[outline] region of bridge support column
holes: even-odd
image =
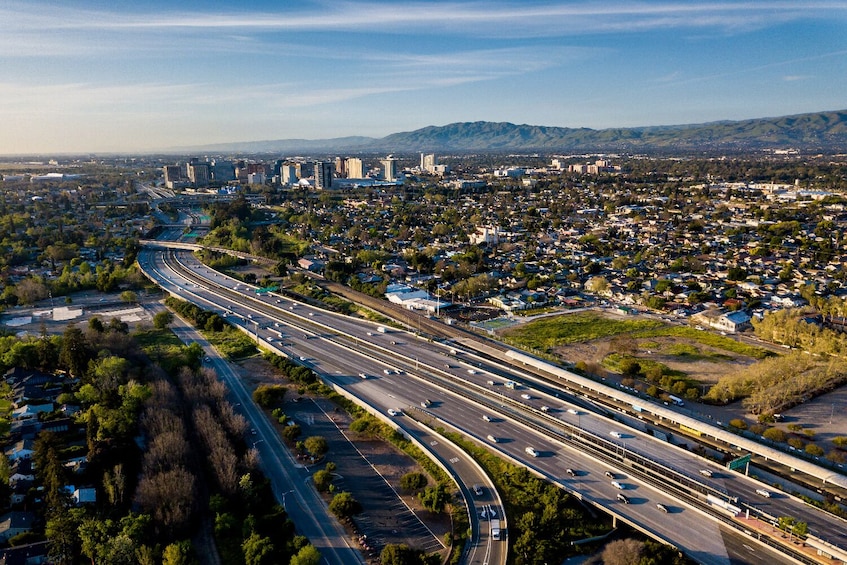
[[[614,514],[612,517],[612,529],[616,529],[617,527],[617,518]]]

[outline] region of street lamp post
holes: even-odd
[[[285,498],[286,500],[286,495],[294,492],[294,490],[290,490],[285,492],[281,494],[282,500],[282,505],[284,510],[286,509],[286,505]]]

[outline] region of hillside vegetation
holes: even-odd
[[[847,148],[847,110],[737,121],[724,121],[701,124],[602,129],[574,128],[481,121],[453,123],[441,126],[428,126],[414,131],[394,133],[383,138],[352,137],[318,140],[292,139],[218,144],[192,149],[285,152],[299,150],[349,150],[382,152],[421,151],[488,151],[533,150],[615,151],[650,150],[698,151],[703,150],[753,150],[790,147],[795,149],[832,151]]]

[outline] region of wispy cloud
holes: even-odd
[[[115,108],[134,109],[133,113],[144,113],[146,109],[156,106],[177,104],[196,99],[198,85],[182,84],[97,84],[76,82],[49,84],[15,82],[17,83],[0,83],[0,111],[8,112],[18,118],[51,115],[62,115],[70,113],[99,114],[110,114]]]
[[[418,32],[442,33],[452,31],[468,34],[486,34],[496,30],[525,35],[565,35],[589,32],[603,32],[627,29],[638,31],[680,27],[684,28],[715,27],[733,28],[765,25],[790,19],[805,18],[815,13],[833,16],[847,12],[845,2],[795,2],[791,1],[745,2],[607,2],[573,3],[421,2],[396,5],[368,2],[337,2],[320,4],[313,9],[280,10],[276,12],[236,10],[211,12],[207,11],[192,12],[175,10],[152,13],[131,13],[131,6],[115,11],[81,10],[66,6],[52,5],[44,9],[30,3],[13,3],[0,10],[3,21],[16,21],[16,28],[35,30],[106,30],[125,29],[154,30],[171,29],[279,31],[367,31],[377,34],[413,29]]]
[[[716,79],[737,76],[748,76],[752,73],[816,61],[847,56],[847,50],[840,50],[831,52],[821,53],[804,57],[791,58],[773,62],[766,64],[746,67],[740,66],[731,69],[720,73],[684,78],[670,82],[675,86],[712,81]],[[800,80],[812,78],[810,75],[785,75],[782,80]]]
[[[356,115],[360,124],[391,131],[408,117],[402,115],[408,107],[424,108],[415,119],[439,123],[449,111],[501,119],[561,123],[571,107],[594,106],[596,114],[633,111],[632,89],[648,88],[641,116],[653,111],[662,116],[702,91],[703,81],[722,85],[751,85],[751,80],[794,83],[784,91],[807,91],[793,103],[830,105],[843,89],[844,79],[836,76],[823,85],[824,65],[804,63],[830,57],[833,68],[847,53],[831,51],[838,42],[838,23],[847,22],[847,0],[592,0],[421,0],[401,3],[390,0],[302,0],[298,2],[215,3],[210,9],[187,9],[179,2],[111,3],[95,0],[0,0],[0,69],[0,117],[6,131],[31,135],[34,148],[43,136],[66,137],[85,127],[119,140],[133,123],[138,136],[173,135],[175,129],[198,136],[249,137],[274,118],[276,126],[323,124],[325,131],[338,129],[340,115]],[[798,49],[778,42],[752,51],[771,31],[801,36],[818,23],[821,33],[809,39],[806,58],[797,57]],[[738,53],[718,69],[705,50],[691,49],[692,39],[724,42],[724,53]],[[618,86],[621,73],[633,83],[625,95]],[[522,79],[530,86],[525,98],[514,96]],[[754,103],[734,96],[735,107]],[[756,93],[756,108],[762,103],[762,94]]]
[[[659,83],[671,83],[679,79],[683,74],[679,71],[675,71],[655,79],[654,78],[654,82]]]
[[[65,83],[55,84],[19,83],[0,83],[0,115],[14,116],[15,120],[39,119],[70,114],[81,116],[113,115],[118,110],[122,116],[167,116],[188,112],[192,113],[237,106],[243,113],[248,107],[251,114],[325,105],[375,95],[450,86],[489,79],[490,74],[469,72],[461,76],[420,76],[413,80],[390,82],[373,82],[357,86],[329,88],[304,88],[301,82],[277,82],[246,87],[242,84],[228,85],[202,83],[162,84],[158,83],[126,84]]]
[[[151,55],[221,54],[272,55],[342,58],[362,45],[375,45],[381,38],[395,45],[395,38],[409,33],[419,38],[437,38],[441,44],[466,43],[469,38],[485,38],[506,41],[577,37],[592,34],[613,37],[618,34],[678,30],[706,35],[736,33],[776,25],[787,21],[823,17],[829,20],[847,17],[847,2],[750,1],[746,2],[500,2],[421,2],[390,5],[374,2],[343,1],[281,7],[278,11],[254,11],[243,9],[204,11],[185,11],[178,8],[141,11],[129,5],[113,10],[77,8],[69,4],[48,4],[8,0],[0,5],[0,21],[11,22],[0,35],[0,59],[66,58],[100,56],[107,60],[119,57],[137,59]],[[322,32],[333,32],[335,41],[351,32],[349,49],[339,50],[315,38]]]

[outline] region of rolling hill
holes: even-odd
[[[444,151],[461,152],[482,151],[491,152],[539,150],[543,151],[664,152],[732,152],[790,148],[805,152],[847,152],[847,110],[778,117],[684,125],[601,129],[552,127],[531,125],[517,125],[505,122],[462,122],[439,126],[429,126],[414,131],[395,133],[382,138],[352,137],[318,140],[292,139],[219,144],[190,148],[194,150],[287,153],[301,151],[393,152]]]

